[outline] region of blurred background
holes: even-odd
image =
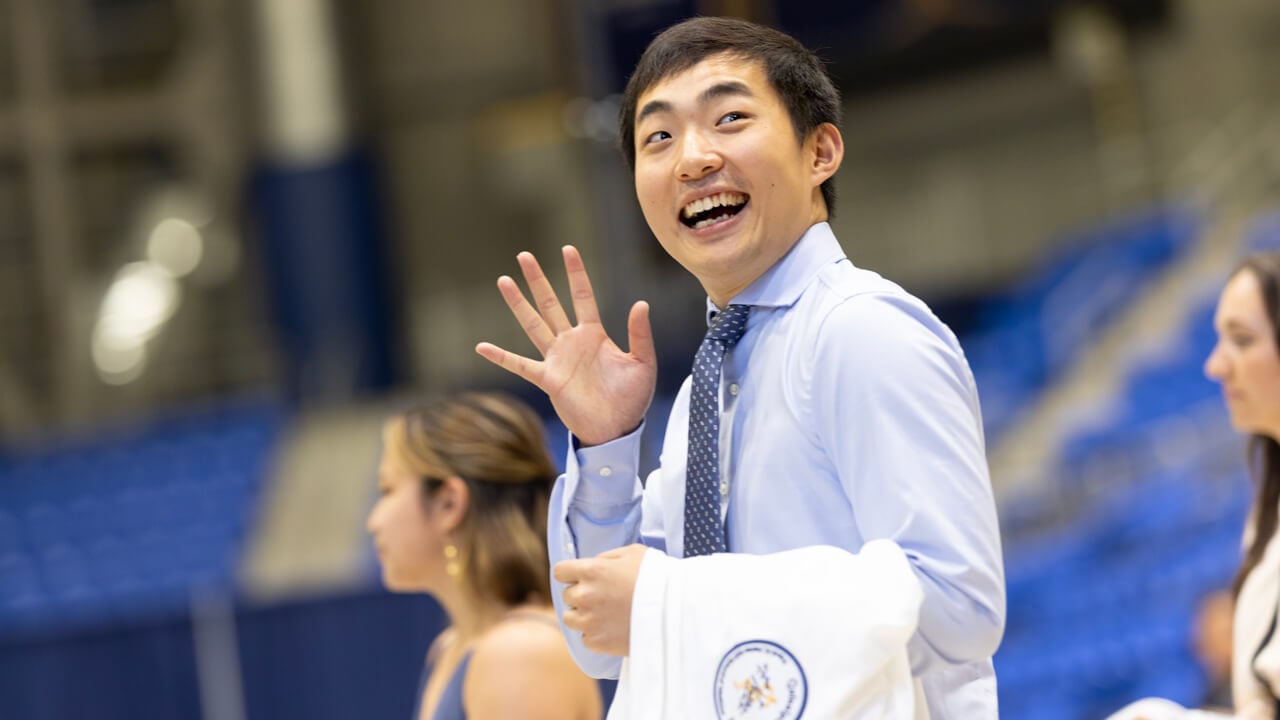
[[[543,256],[558,283],[557,247],[572,242],[583,250],[610,329],[620,334],[631,301],[650,300],[662,370],[647,437],[660,438],[666,410],[702,334],[701,288],[663,253],[644,225],[615,138],[617,100],[631,67],[655,32],[691,14],[731,14],[779,26],[821,52],[847,101],[836,232],[850,257],[924,297],[960,336],[980,386],[993,479],[1005,535],[1010,610],[1007,637],[996,659],[1004,718],[1095,718],[1153,693],[1197,705],[1222,679],[1197,653],[1197,608],[1233,575],[1249,492],[1240,439],[1200,367],[1213,344],[1212,304],[1231,267],[1247,250],[1280,245],[1280,7],[1274,0],[488,0],[0,0],[0,718],[408,718],[425,648],[444,621],[431,599],[385,594],[363,525],[373,499],[382,419],[429,392],[499,387],[525,398],[547,415],[548,441],[561,457],[566,440],[544,399],[473,354],[480,339],[533,353],[493,286],[522,249]]]

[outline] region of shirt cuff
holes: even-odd
[[[638,474],[640,443],[644,422],[637,429],[628,434],[603,444],[579,449],[575,437],[572,445],[580,479],[573,497],[574,504],[588,510],[602,510],[632,503],[639,496],[640,490]]]

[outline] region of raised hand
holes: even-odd
[[[563,256],[577,325],[571,323],[550,283],[532,254],[525,251],[516,256],[536,306],[530,303],[510,276],[501,276],[496,284],[512,313],[541,355],[543,360],[529,359],[483,341],[476,346],[476,352],[491,362],[531,382],[546,392],[562,422],[583,445],[597,445],[617,438],[638,428],[652,399],[656,381],[656,361],[647,303],[637,302],[631,308],[628,320],[628,352],[624,351],[608,337],[600,320],[597,305],[583,261],[575,247],[565,246]]]

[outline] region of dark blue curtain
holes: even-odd
[[[410,719],[427,647],[445,624],[445,616],[434,600],[422,595],[396,595],[377,591],[258,607],[240,606],[236,621],[247,720],[348,720],[352,718]],[[202,716],[190,618],[177,616],[108,630],[0,638],[0,718],[20,720],[166,720],[199,720]],[[613,682],[600,684],[607,703],[613,696]]]

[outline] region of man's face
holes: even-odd
[[[818,186],[837,170],[842,152],[838,131],[831,125],[822,126],[801,143],[797,139],[785,105],[767,79],[762,64],[721,54],[710,56],[688,70],[659,81],[642,94],[637,103],[635,180],[637,195],[648,224],[666,251],[699,280],[713,301],[722,306],[784,256],[808,227],[828,217]]]

